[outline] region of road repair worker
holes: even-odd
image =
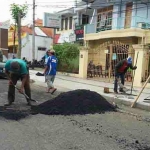
[[[44,59],[44,65],[46,66],[49,56],[50,49],[49,51],[48,49],[46,53],[42,58],[43,61]]]
[[[125,79],[125,74],[129,68],[133,70],[137,69],[137,68],[135,65],[133,68],[132,62],[132,58],[130,55],[127,59],[121,60],[120,63],[119,61],[115,67],[115,75],[114,88],[114,92],[117,93],[118,93],[118,89],[117,91],[118,87],[118,81],[120,77],[121,80],[121,84],[124,85]],[[122,88],[120,88],[119,92],[120,90],[120,92],[124,92]]]
[[[21,93],[23,93],[23,90],[25,90],[25,94],[30,98],[31,98],[30,81],[29,75],[29,71],[27,67],[27,65],[25,61],[21,59],[11,59],[7,61],[5,65],[5,71],[8,77],[9,81],[8,98],[8,104],[5,105],[8,106],[12,104],[14,102],[15,98],[15,85],[16,85],[18,80],[21,79],[22,83],[19,91]],[[30,101],[31,100],[27,99],[27,104],[30,105],[31,105]]]
[[[55,51],[53,50],[51,50],[48,52],[49,56],[46,66],[44,72],[46,78],[47,88],[47,92],[49,93],[51,89],[51,94],[52,94],[58,89],[54,88],[54,87],[53,83],[55,79],[57,68],[57,59],[55,55]]]

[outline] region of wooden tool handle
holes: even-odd
[[[131,106],[133,108],[138,100],[138,99],[140,96],[145,87],[150,79],[150,74],[143,86],[141,90],[137,96],[135,100]]]

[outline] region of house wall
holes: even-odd
[[[35,36],[35,59],[39,60],[37,61],[41,60],[41,58],[45,55],[46,51],[42,51],[38,50],[38,47],[46,47],[46,49],[49,49],[52,44],[53,44],[53,40],[50,38],[38,36]],[[31,61],[32,59],[32,35],[27,35],[26,37],[22,39],[22,44],[24,47],[22,49],[21,58],[26,57],[28,61]]]
[[[142,22],[149,23],[150,25],[150,4],[144,5],[146,4],[137,4],[137,6],[135,2],[133,5],[132,18],[132,27],[133,27],[137,26],[138,22]]]
[[[114,5],[114,6],[113,9],[114,7],[113,12],[113,24],[112,28],[115,29],[120,29],[124,28],[125,22],[125,15],[126,5],[125,4],[121,6],[121,12],[120,10],[120,6],[116,5]]]
[[[7,58],[8,56],[8,29],[4,29],[0,28],[0,51],[1,49],[3,53]]]
[[[88,61],[89,63],[92,59],[94,61],[92,62],[96,65],[102,65],[103,67],[104,68],[105,68],[106,62],[106,55],[105,50],[108,50],[108,47],[107,46],[111,45],[109,44],[114,42],[116,43],[120,43],[131,46],[129,48],[129,54],[134,55],[131,52],[132,48],[132,44],[136,44],[138,43],[138,39],[136,38],[123,38],[117,39],[119,38],[112,38],[114,39],[109,39],[97,40],[89,41],[89,45],[88,43],[89,49]]]
[[[22,38],[22,45],[23,47],[21,51],[21,58],[25,57],[28,61],[31,61],[32,59],[32,49],[30,47],[30,43],[33,41],[29,39],[29,35],[27,33],[26,37]]]

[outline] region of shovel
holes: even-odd
[[[128,89],[122,84],[120,80],[119,79],[118,84],[120,87],[121,88],[123,89],[124,93],[124,94],[129,95],[137,96],[137,95],[126,93],[126,92],[130,90]]]
[[[29,100],[37,103],[39,102],[28,97],[28,95],[27,95],[23,92],[24,93],[20,93],[25,96],[25,98],[29,99]],[[15,88],[16,89],[19,91],[19,88],[15,85],[14,84],[11,80],[9,76],[8,78],[11,82],[12,84]]]
[[[37,103],[39,102],[35,100],[28,97],[28,95],[27,95],[23,92],[24,93],[20,93],[22,94],[26,97],[25,98],[29,99],[29,100]],[[17,87],[15,87],[17,86],[13,84],[13,85],[19,92],[19,88]]]

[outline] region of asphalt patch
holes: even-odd
[[[43,103],[36,106],[32,106],[31,109],[34,114],[38,114],[39,113],[47,115],[74,115],[78,114],[80,115],[89,114],[100,113],[104,113],[108,111],[115,111],[115,110],[114,106],[107,101],[104,97],[97,93],[89,90],[76,90],[67,92],[61,94],[55,98],[51,100],[49,100]]]
[[[7,108],[3,106],[0,106],[0,117],[4,118],[8,120],[13,120],[18,121],[27,117],[30,115],[30,111],[28,110],[18,110]]]

